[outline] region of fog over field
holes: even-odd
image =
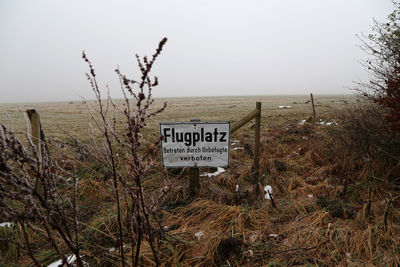
[[[111,95],[116,98],[122,97],[115,69],[118,64],[122,72],[133,78],[139,77],[134,54],[151,55],[163,37],[167,37],[168,41],[151,74],[159,76],[160,84],[153,93],[157,97],[248,95],[289,94],[349,94],[354,81],[369,79],[359,62],[365,60],[366,56],[358,46],[360,42],[356,34],[369,33],[373,18],[382,21],[392,9],[391,0],[320,0],[219,1],[185,1],[181,0],[163,1],[27,1],[1,0],[0,5],[0,103],[52,101],[68,101],[83,98],[92,99],[93,95],[84,74],[87,70],[87,66],[80,57],[83,49],[94,64],[102,89],[109,83]]]

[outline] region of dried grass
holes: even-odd
[[[389,171],[388,164],[377,158],[367,161],[354,155],[351,150],[340,144],[332,133],[340,128],[330,128],[308,124],[300,125],[296,123],[287,123],[281,129],[265,123],[262,130],[260,163],[263,185],[270,184],[274,190],[274,198],[277,208],[273,208],[270,201],[256,198],[251,194],[251,171],[252,157],[244,150],[231,151],[231,167],[217,177],[201,177],[201,189],[195,199],[188,194],[188,180],[184,177],[175,179],[171,172],[170,179],[175,181],[162,206],[158,215],[159,226],[153,221],[154,228],[160,228],[154,241],[162,266],[269,266],[292,266],[296,265],[327,266],[400,266],[400,201],[397,197],[399,188],[386,180]],[[113,192],[104,183],[101,171],[87,172],[81,180],[79,193],[81,205],[87,207],[86,216],[82,222],[87,230],[82,233],[85,240],[83,252],[91,263],[112,266],[118,264],[118,251],[108,251],[113,247],[118,247],[117,236],[116,204],[111,200]],[[144,179],[143,186],[148,198],[155,198],[162,182],[160,169],[155,169]],[[151,247],[145,240],[141,245],[140,262],[144,266],[155,266]],[[249,129],[234,134],[240,145],[251,142],[252,134]],[[35,246],[47,249],[42,238],[35,242]],[[130,253],[132,246],[125,244],[126,253]],[[202,231],[203,235],[198,238],[195,234]],[[235,192],[237,184],[240,190]]]

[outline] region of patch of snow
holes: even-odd
[[[163,229],[164,231],[168,231],[169,227],[168,226],[164,226]]]
[[[108,249],[110,253],[111,252],[114,252],[120,249],[120,247],[112,247]],[[125,245],[122,246],[125,248]]]
[[[307,136],[303,136],[302,139],[304,140],[308,140],[308,137]]]
[[[204,232],[202,231],[198,231],[200,232],[195,233],[195,237],[199,240],[204,236]]]
[[[338,125],[339,124],[335,121],[328,122],[320,120],[320,123],[318,124],[328,126],[334,125]]]
[[[277,238],[279,236],[276,234],[269,234],[269,237]]]
[[[306,121],[307,120],[301,120],[299,123],[299,125],[304,125]]]
[[[12,226],[14,224],[10,222],[2,222],[4,223],[0,223],[0,227],[7,227],[8,228]]]
[[[308,194],[307,197],[309,198],[313,198],[313,195],[312,194]]]
[[[279,106],[280,109],[289,109],[292,107],[290,106]]]
[[[62,265],[62,261],[61,259],[59,260],[54,262],[47,266],[48,267],[58,267]],[[76,256],[74,255],[69,255],[71,256],[67,256],[67,260],[68,264],[71,264],[75,262],[76,260]]]
[[[235,192],[238,192],[239,190],[239,185],[237,183],[236,186]]]
[[[270,200],[273,193],[273,190],[271,186],[270,185],[266,185],[264,188],[264,198],[268,200]]]
[[[249,253],[249,255],[252,256],[254,255],[253,249],[252,251],[250,248]]]
[[[216,172],[212,173],[204,173],[199,176],[205,176],[209,177],[216,176],[226,171],[224,170],[226,169],[219,167],[218,167]]]
[[[237,145],[239,142],[239,140],[233,139],[231,141],[232,146],[233,145]]]

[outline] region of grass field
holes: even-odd
[[[188,121],[194,118],[198,118],[204,121],[235,121],[243,117],[255,108],[255,102],[262,101],[262,125],[270,125],[275,123],[290,122],[309,118],[312,114],[312,108],[309,95],[294,95],[292,96],[257,96],[213,97],[173,98],[157,98],[152,109],[154,110],[162,106],[164,102],[168,102],[167,109],[153,120],[149,122],[151,129],[156,131],[160,121]],[[36,103],[10,104],[0,104],[0,122],[7,124],[10,117],[17,133],[25,132],[25,121],[23,115],[27,109],[35,109],[40,115],[43,128],[46,134],[55,137],[64,137],[65,133],[62,129],[78,135],[82,137],[88,136],[89,122],[89,116],[86,106],[80,101],[74,101],[70,102]],[[347,105],[351,105],[355,103],[356,99],[353,95],[324,95],[322,96],[315,96],[315,103],[318,116],[323,118],[328,117],[334,112],[343,108]],[[115,102],[120,109],[122,107],[123,100],[116,100]],[[280,109],[279,106],[291,106],[291,109]],[[89,105],[93,104],[92,100],[87,102]]]
[[[200,181],[201,187],[195,198],[188,193],[188,174],[176,178],[174,185],[160,205],[157,217],[164,232],[155,242],[162,266],[398,266],[400,262],[400,223],[399,200],[395,197],[399,187],[385,181],[391,171],[380,158],[374,159],[358,157],[346,146],[341,146],[335,137],[342,127],[341,115],[357,103],[356,97],[348,95],[314,96],[318,118],[315,124],[311,123],[312,109],[309,95],[299,96],[263,96],[175,98],[157,99],[152,109],[160,108],[164,100],[168,102],[167,109],[149,122],[149,128],[145,130],[146,141],[151,142],[158,136],[158,123],[162,121],[187,121],[196,118],[206,121],[236,121],[254,109],[257,101],[262,101],[260,169],[260,186],[270,185],[273,189],[274,202],[253,194],[251,183],[252,177],[252,154],[247,150],[231,150],[230,168],[220,174],[212,177],[202,176]],[[79,209],[81,221],[81,252],[90,266],[118,266],[116,206],[111,185],[101,167],[88,160],[75,161],[73,169],[79,178]],[[68,140],[64,130],[83,142],[90,140],[89,114],[81,101],[64,103],[0,104],[0,121],[8,126],[11,120],[19,137],[23,138],[25,126],[23,114],[26,109],[34,108],[40,114],[43,128],[48,139]],[[30,232],[36,257],[45,265],[59,259],[42,232],[33,227]],[[148,198],[156,198],[162,184],[159,150],[154,156],[157,166],[148,177],[143,177],[143,186]],[[9,244],[9,249],[4,252],[0,266],[28,266],[33,264],[24,249],[18,258],[15,246]],[[250,122],[231,136],[235,141],[232,147],[254,146],[254,134]],[[143,242],[139,259],[143,267],[155,265],[148,241]],[[70,160],[70,150],[50,147],[55,162]],[[339,122],[329,126],[319,124],[320,120]],[[126,244],[126,254],[133,250],[132,244]],[[14,229],[14,238],[20,240],[18,229]],[[116,101],[117,107],[122,108],[122,101]],[[11,235],[2,229],[0,235]],[[288,109],[282,109],[278,106],[292,106]],[[201,173],[214,171],[204,168]],[[303,119],[310,122],[299,124]]]

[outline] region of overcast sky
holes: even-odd
[[[382,22],[393,9],[391,0],[250,0],[244,1],[224,0],[120,1],[48,0],[38,1],[0,0],[0,103],[9,102],[65,101],[94,97],[84,74],[88,68],[80,57],[83,49],[94,64],[101,85],[110,85],[112,97],[122,97],[114,69],[119,64],[121,71],[133,78],[139,77],[134,54],[151,55],[163,37],[168,37],[168,42],[152,73],[158,76],[160,84],[154,91],[156,97],[173,96],[266,95],[271,94],[334,94],[353,93],[345,87],[353,87],[353,81],[367,79],[367,75],[359,63],[365,56],[358,46],[360,42],[355,35],[362,32],[369,33],[374,18]]]

